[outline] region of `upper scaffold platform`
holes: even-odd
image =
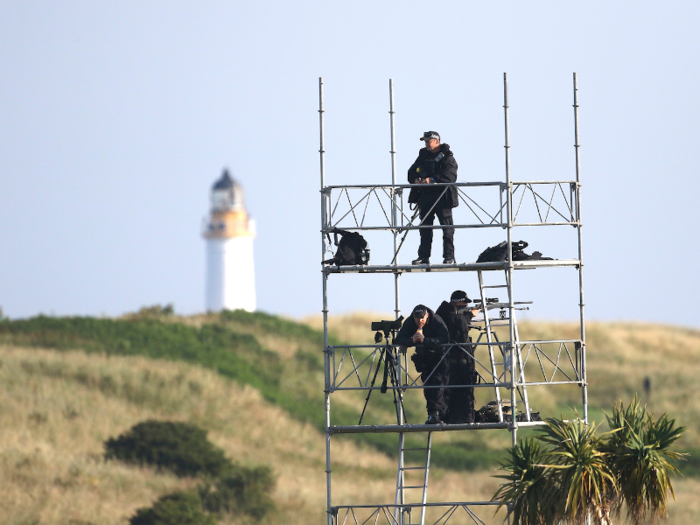
[[[321,191],[323,216],[321,233],[327,237],[337,229],[361,232],[387,232],[395,237],[394,247],[391,259],[380,265],[325,267],[325,273],[396,273],[438,271],[468,271],[505,269],[508,263],[467,263],[447,265],[408,265],[400,263],[400,254],[405,236],[411,231],[424,229],[441,230],[447,226],[421,224],[416,212],[404,202],[404,192],[414,186],[406,184],[386,185],[341,185],[323,186]],[[540,226],[572,226],[579,229],[582,225],[577,206],[580,183],[570,180],[539,180],[519,182],[460,182],[453,184],[432,184],[433,189],[445,193],[451,187],[456,187],[460,205],[453,210],[454,230],[499,228],[510,232],[513,228]],[[553,261],[514,261],[515,269],[559,266],[580,266],[578,259]],[[509,221],[509,211],[513,214]]]
[[[336,273],[409,273],[432,272],[471,271],[481,271],[504,270],[508,269],[508,262],[501,262],[468,263],[440,264],[400,265],[363,265],[341,266],[328,266],[323,269],[328,274]],[[536,260],[514,261],[513,270],[558,267],[571,267],[578,268],[581,264],[579,260],[573,259],[565,260]]]
[[[450,184],[436,183],[430,185],[433,190],[442,189],[441,197],[451,186],[456,188],[461,206],[453,209],[455,216],[455,228],[501,228],[531,226],[580,226],[580,218],[576,204],[580,183],[574,180],[540,180],[534,181],[488,182],[459,182]],[[401,232],[432,227],[415,225],[416,215],[403,201],[404,191],[416,187],[409,184],[393,184],[389,185],[330,185],[322,187],[324,213],[322,233],[330,233],[335,228],[356,231],[385,230]],[[509,192],[512,206],[512,223],[508,221],[507,212]]]

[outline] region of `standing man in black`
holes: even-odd
[[[430,186],[437,183],[456,183],[458,165],[448,144],[440,144],[440,134],[434,131],[429,131],[424,133],[420,140],[425,142],[425,147],[420,149],[418,157],[408,171],[408,180],[410,184],[415,184],[409,195],[409,203],[417,203],[422,225],[433,225],[436,214],[441,225],[453,226],[452,208],[458,206],[458,192],[456,187],[452,186]],[[424,264],[429,264],[433,235],[433,229],[420,229],[420,244],[418,252],[418,258],[412,261],[413,265]],[[454,243],[454,228],[443,228],[443,264],[455,264]]]
[[[468,344],[470,340],[468,333],[470,328],[471,319],[478,314],[478,310],[470,310],[467,306],[471,301],[463,290],[457,290],[452,293],[449,302],[443,301],[435,313],[444,320],[449,332],[449,342],[461,345],[450,348],[447,357],[449,372],[449,385],[454,386],[474,384],[476,379],[475,368],[473,357],[474,347]],[[448,389],[448,423],[474,423],[474,392],[473,388],[454,388]]]
[[[421,304],[414,308],[411,316],[406,320],[398,333],[394,342],[404,347],[416,346],[416,351],[412,358],[417,370],[420,374],[424,386],[446,385],[448,378],[448,372],[446,358],[443,358],[446,347],[440,346],[448,343],[449,337],[447,327],[441,318],[428,308]],[[423,389],[428,415],[427,424],[443,424],[447,411],[446,389],[442,388]]]

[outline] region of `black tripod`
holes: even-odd
[[[401,388],[398,366],[400,364],[401,354],[405,354],[405,350],[401,351],[393,346],[393,342],[396,335],[396,330],[384,329],[384,336],[380,330],[375,333],[375,343],[380,343],[384,338],[387,344],[381,348],[379,360],[373,377],[370,386],[358,424],[360,426],[371,396],[380,368],[384,363],[383,377],[380,392],[384,395],[388,389],[388,382],[391,382],[397,420],[397,424],[401,424],[401,415],[406,423],[406,417],[403,404],[403,390]],[[389,333],[391,333],[392,339],[392,344],[388,344]]]

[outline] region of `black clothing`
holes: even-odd
[[[448,365],[449,371],[448,382],[449,386],[475,384],[476,380],[475,363],[473,359],[474,346],[464,344],[471,342],[468,333],[473,315],[467,306],[460,306],[444,300],[436,312],[444,319],[448,328],[451,343],[460,343],[462,347],[453,347],[449,349],[448,358]],[[447,423],[474,423],[474,392],[473,388],[453,388],[448,390],[448,406]]]
[[[414,357],[418,356],[418,360],[414,359],[416,366],[420,367],[421,377],[424,386],[446,385],[448,380],[447,359],[442,359],[445,348],[438,345],[449,343],[449,334],[446,326],[442,319],[428,308],[428,320],[423,328],[424,340],[422,344],[414,344],[412,339],[417,330],[417,324],[412,316],[408,317],[404,322],[393,343],[403,346],[416,346],[416,353]],[[446,390],[443,388],[423,389],[428,413],[437,411],[441,419],[447,412]]]
[[[430,177],[434,183],[456,183],[458,166],[449,144],[441,144],[436,152],[429,152],[425,147],[420,149],[418,157],[408,171],[408,183],[415,184],[418,178],[424,179]],[[433,187],[423,184],[411,189],[409,196],[409,203],[417,203],[421,206],[429,204],[428,210],[435,202],[446,188],[443,186]],[[438,206],[452,208],[457,207],[459,203],[457,187],[450,186],[440,200]]]
[[[421,225],[433,225],[436,214],[440,224],[449,226],[453,225],[452,213],[451,209],[459,205],[458,191],[456,187],[431,186],[430,184],[417,184],[411,191],[409,195],[409,203],[417,203],[421,220]],[[410,184],[416,184],[417,179],[430,178],[432,183],[456,183],[458,165],[448,144],[440,144],[439,149],[434,152],[430,152],[425,148],[420,149],[418,157],[408,171],[408,180]],[[422,259],[429,259],[431,252],[433,233],[433,229],[420,229],[420,236],[421,240],[418,255]],[[454,228],[443,228],[443,258],[448,259],[454,258]]]
[[[469,341],[468,336],[471,320],[473,316],[468,306],[459,306],[451,302],[443,301],[436,311],[436,314],[439,315],[447,327],[449,334],[449,342],[461,343],[465,343]]]
[[[419,207],[419,214],[421,221],[421,225],[433,225],[436,214],[440,225],[453,225],[452,208],[444,207],[436,207],[429,213],[431,205],[426,207]],[[428,260],[431,256],[433,235],[433,229],[419,229],[420,243],[418,251],[418,257],[424,260]],[[443,259],[454,259],[454,228],[443,228]]]
[[[408,347],[413,346],[421,347],[429,353],[442,355],[444,349],[438,346],[449,342],[449,333],[446,325],[442,318],[427,307],[428,319],[423,329],[424,342],[416,346],[412,339],[417,330],[417,324],[412,315],[405,320],[394,341],[395,344]]]

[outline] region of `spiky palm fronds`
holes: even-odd
[[[561,496],[557,512],[559,519],[575,524],[584,523],[589,512],[594,524],[607,524],[609,512],[608,496],[617,492],[616,480],[606,461],[606,453],[602,451],[602,442],[610,433],[597,436],[595,423],[587,425],[582,421],[577,419],[568,421],[560,419],[548,418],[546,427],[541,428],[539,439],[550,446],[547,452],[548,467],[552,469],[551,482],[557,486]]]
[[[610,467],[620,487],[619,497],[614,502],[615,511],[619,514],[623,501],[627,506],[628,516],[633,524],[639,524],[649,516],[652,521],[665,517],[667,513],[668,496],[675,498],[670,476],[679,472],[672,463],[686,455],[669,449],[671,445],[680,438],[685,429],[684,427],[675,427],[675,422],[665,414],[655,421],[640,404],[636,396],[626,409],[621,403],[615,406],[611,416],[606,416],[610,427],[621,429],[606,444],[605,449]]]
[[[608,425],[610,429],[617,429],[618,431],[611,435],[607,441],[606,445],[609,450],[613,447],[626,444],[632,434],[641,435],[643,429],[647,418],[646,408],[640,405],[638,398],[636,394],[629,406],[625,408],[621,401],[613,407],[612,415],[605,414]]]
[[[518,442],[515,446],[508,450],[508,459],[501,463],[501,470],[505,470],[508,474],[494,476],[506,480],[499,488],[493,497],[491,501],[500,500],[499,508],[508,503],[508,514],[512,519],[514,525],[547,525],[553,523],[555,518],[554,509],[559,498],[556,486],[552,486],[547,476],[547,469],[543,464],[548,450],[539,443],[533,436]]]
[[[508,474],[497,477],[507,480],[498,490],[493,499],[502,501],[498,508],[509,503],[509,515],[513,517],[515,525],[583,524],[589,515],[594,525],[608,525],[611,510],[619,515],[621,507],[626,504],[629,519],[636,525],[649,518],[654,521],[665,516],[669,494],[674,497],[671,475],[679,472],[672,463],[687,455],[670,449],[686,430],[665,414],[655,421],[635,397],[628,407],[616,405],[611,416],[605,416],[612,431],[596,436],[596,424],[587,425],[579,419],[567,420],[552,418],[546,420],[546,427],[540,427],[538,436],[524,440],[509,450],[509,460],[501,464]]]

